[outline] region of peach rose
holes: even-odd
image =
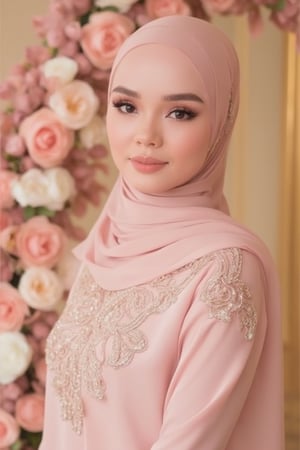
[[[135,27],[134,22],[126,16],[113,12],[108,11],[92,14],[90,17],[89,23],[82,28],[81,46],[85,54],[95,67],[104,70],[110,69],[116,54],[123,41],[134,31]]]
[[[60,165],[61,163],[67,156],[74,144],[74,132],[63,125],[54,112],[47,108],[41,108],[26,118],[21,124],[19,132],[25,141],[28,151],[33,161],[44,168],[48,168]]]
[[[57,263],[64,251],[65,237],[63,230],[57,225],[52,223],[45,217],[36,216],[21,225],[16,236],[16,244],[17,252],[25,267],[32,266],[41,266],[47,268],[51,268]]]
[[[174,15],[191,15],[191,9],[189,5],[183,0],[146,0],[145,6],[147,15],[152,19],[165,16]]]
[[[8,170],[0,170],[0,209],[10,208],[12,207],[14,203],[14,199],[11,192],[12,182],[18,178],[17,174]]]
[[[12,415],[8,414],[7,412],[0,408],[0,449],[3,449],[10,446],[16,442],[20,434],[20,428],[18,424]]]
[[[29,313],[29,310],[27,305],[22,298],[17,289],[16,289],[9,284],[4,282],[0,282],[0,332],[11,331],[19,331],[23,323],[25,315]]]
[[[38,432],[42,431],[43,427],[44,415],[44,396],[40,394],[32,393],[23,396],[18,399],[16,403],[16,410],[15,414],[18,424],[26,430],[32,432]]]

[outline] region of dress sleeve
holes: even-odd
[[[266,333],[266,322],[264,280],[260,263],[252,254],[236,249],[224,251],[211,263],[196,290],[194,300],[183,322],[179,344],[179,360],[167,392],[163,415],[163,422],[159,437],[150,450],[225,450],[245,402],[256,372]]]

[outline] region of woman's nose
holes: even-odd
[[[146,147],[157,148],[161,146],[163,141],[161,131],[160,131],[158,126],[154,126],[153,124],[146,125],[145,127],[145,124],[136,132],[135,139],[136,144]]]

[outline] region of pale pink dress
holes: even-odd
[[[103,291],[90,274],[87,268],[83,266],[75,284],[65,312],[53,331],[48,344],[48,361],[50,368],[47,387],[45,431],[40,450],[283,450],[280,357],[276,340],[271,345],[266,337],[269,332],[275,337],[280,324],[267,321],[263,278],[256,258],[247,252],[232,248],[212,253],[150,283],[119,291]],[[68,420],[62,420],[62,411],[68,416]],[[59,393],[53,387],[53,378]]]

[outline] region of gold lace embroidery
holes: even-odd
[[[63,419],[71,421],[73,430],[80,435],[82,429],[84,414],[84,405],[81,397],[84,389],[95,399],[103,399],[106,387],[102,375],[103,366],[118,368],[127,366],[137,353],[145,351],[148,344],[147,339],[140,327],[150,315],[164,312],[176,301],[180,293],[203,267],[211,261],[216,260],[218,264],[217,272],[208,282],[201,291],[200,299],[208,305],[211,316],[228,322],[234,313],[238,312],[247,340],[253,337],[256,324],[256,315],[253,305],[249,302],[250,296],[249,290],[239,278],[242,264],[242,252],[237,249],[229,249],[207,255],[171,273],[145,284],[118,291],[103,290],[95,281],[87,268],[83,269],[75,284],[65,309],[49,336],[46,353],[48,366],[53,373],[53,384],[61,403]]]

